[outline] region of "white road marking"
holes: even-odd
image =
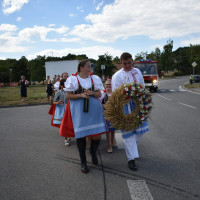
[[[185,90],[181,88],[183,87],[179,86],[179,90],[182,91],[184,91],[192,93],[199,94],[200,96],[200,93],[198,92],[191,91],[186,89],[187,90]]]
[[[177,90],[168,90],[171,92],[175,92]]]
[[[182,89],[181,85],[180,87],[179,85],[179,90],[182,91],[187,91],[183,89]]]
[[[197,109],[197,108],[183,103],[179,102],[176,103],[178,103],[185,106],[195,109]]]
[[[169,99],[161,95],[157,94],[155,94],[165,99],[170,100],[172,99]]]
[[[153,198],[151,194],[145,181],[143,180],[127,180],[127,182],[131,196],[131,199],[134,200],[153,200]]]
[[[115,133],[115,139],[117,144],[117,148],[120,149],[124,149],[124,143],[121,135],[121,131],[120,130],[116,130]]]

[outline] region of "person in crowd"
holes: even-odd
[[[59,89],[56,93],[54,99],[53,103],[48,113],[52,115],[51,125],[55,127],[60,128],[61,123],[63,118],[66,106],[66,105],[68,101],[66,98],[66,92],[62,89],[65,88],[64,82],[65,84],[66,79],[61,79]],[[70,144],[71,139],[67,137],[66,136],[64,142],[65,146],[69,146]]]
[[[29,81],[25,79],[25,75],[24,77],[22,74],[21,79],[19,82],[20,86],[20,90],[22,99],[22,101],[26,100],[27,94],[27,86],[29,83]]]
[[[109,129],[109,132],[106,133],[107,143],[107,151],[108,153],[112,153],[113,151],[112,147],[116,147],[115,138],[115,128],[110,125],[109,121],[107,121]],[[100,100],[101,101],[103,105],[107,102],[108,98],[111,96],[112,90],[111,83],[111,79],[109,78],[107,78],[105,82],[105,90],[102,90],[102,94]]]
[[[80,157],[81,163],[81,171],[84,173],[88,173],[89,169],[88,171],[86,156],[86,137],[91,137],[90,153],[92,157],[92,162],[94,165],[98,165],[98,158],[96,153],[100,142],[101,134],[107,132],[106,122],[103,111],[103,107],[100,101],[97,99],[101,97],[101,90],[104,89],[101,79],[97,76],[91,74],[91,63],[87,60],[82,60],[78,65],[78,72],[74,75],[70,76],[67,80],[65,85],[65,89],[67,92],[66,98],[69,99],[63,120],[62,121],[60,129],[60,135],[65,137],[69,137],[74,134],[76,141]]]
[[[55,91],[59,90],[60,80],[58,80],[54,85],[54,89]],[[63,79],[67,80],[68,76],[68,74],[69,73],[66,72],[62,73],[61,78],[62,79]]]
[[[47,83],[46,91],[47,95],[47,99],[48,99],[50,106],[52,102],[53,86],[53,85],[50,79],[49,79]]]
[[[145,85],[144,80],[141,71],[138,69],[133,67],[133,65],[132,55],[126,52],[121,55],[120,60],[121,61],[122,69],[121,69],[114,74],[112,78],[112,90],[113,92],[123,84],[129,84],[133,82],[138,83],[136,84],[141,84],[144,89]],[[121,130],[122,134],[122,136],[125,146],[125,150],[128,160],[128,165],[131,170],[137,171],[137,167],[135,161],[136,158],[139,158],[138,147],[138,145],[140,141],[143,134],[149,130],[148,122],[146,121],[145,121],[142,126],[141,126],[135,130],[129,131],[127,131]],[[131,103],[135,105],[134,101],[132,101],[125,105],[126,106],[131,109],[130,112],[134,110],[133,106],[131,106]],[[124,114],[128,114],[130,113],[126,113]],[[129,110],[129,109],[125,109],[128,110]]]
[[[45,80],[44,84],[47,85],[48,81],[49,79],[50,81],[50,76],[48,75],[46,80]]]

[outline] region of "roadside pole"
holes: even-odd
[[[194,75],[194,69],[197,65],[198,64],[194,61],[192,64],[193,68],[193,77]]]
[[[102,75],[102,82],[104,82],[105,78],[104,74],[105,66],[106,65],[101,65]]]

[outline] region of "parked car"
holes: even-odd
[[[194,75],[194,77],[193,82],[196,83],[200,82],[200,75]]]

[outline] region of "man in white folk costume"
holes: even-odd
[[[112,90],[113,92],[123,84],[129,84],[134,82],[138,84],[141,84],[144,89],[145,85],[144,80],[141,71],[138,69],[133,67],[133,64],[132,55],[126,52],[121,55],[120,60],[122,67],[122,69],[121,69],[114,74],[112,78]],[[125,151],[128,159],[128,165],[131,170],[137,171],[137,167],[135,163],[135,158],[139,158],[138,148],[138,144],[140,141],[143,134],[149,130],[148,122],[146,120],[140,127],[134,130],[128,131],[121,130],[124,143],[125,147]],[[130,105],[134,103],[130,101],[129,103],[125,105],[127,108],[127,114],[131,113],[134,109],[132,105]]]

